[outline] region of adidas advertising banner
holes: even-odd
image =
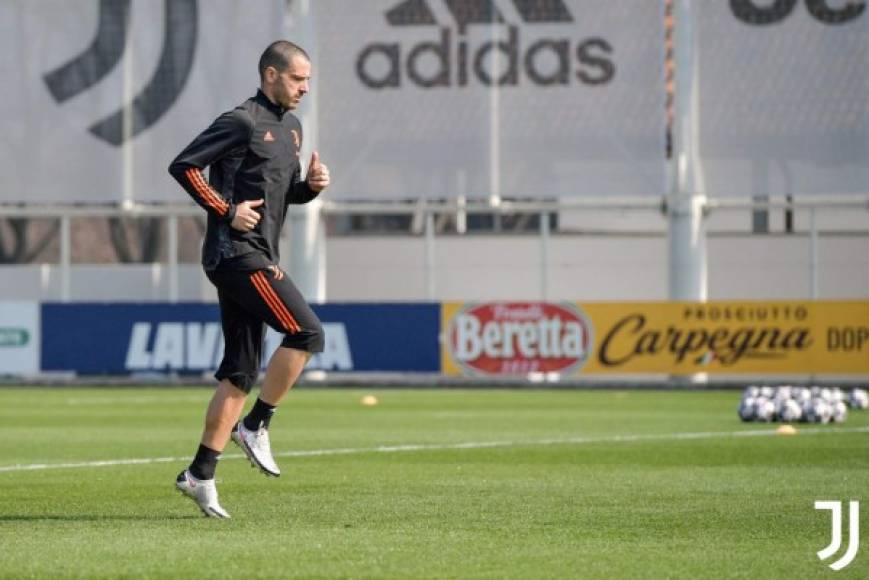
[[[0,3],[0,74],[4,80],[0,100],[3,122],[0,162],[0,202],[9,203],[156,201],[186,202],[189,198],[166,172],[171,159],[216,117],[254,94],[259,84],[257,62],[269,40],[284,36],[284,0],[174,0],[170,1],[6,0]]]
[[[730,196],[804,194],[865,194],[869,185],[869,13],[865,0],[721,0],[692,2],[698,13],[695,24],[699,88],[698,135],[707,193],[712,196]]]
[[[442,370],[447,375],[491,376],[526,375],[530,373],[556,373],[560,375],[654,373],[682,375],[698,373],[723,374],[869,374],[869,301],[831,302],[588,303],[444,303],[442,309]]]
[[[22,376],[35,375],[39,370],[40,324],[39,304],[35,302],[17,301],[0,301],[0,376]]]
[[[665,188],[665,123],[662,2],[641,0],[371,0],[350,4],[347,0],[318,0],[312,4],[316,19],[319,149],[334,171],[330,198],[388,199],[421,197],[519,197],[663,195]]]
[[[43,333],[42,348],[42,370],[49,372],[74,372],[81,375],[211,374],[218,366],[224,352],[219,310],[216,304],[82,304],[44,304],[42,311],[42,326],[52,331]],[[334,304],[312,306],[325,328],[325,351],[314,356],[306,368],[333,371],[349,371],[438,372],[440,367],[438,343],[439,306],[431,304],[390,304],[368,305]],[[280,342],[281,336],[270,330],[266,337],[263,366]]]

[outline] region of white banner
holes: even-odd
[[[319,0],[311,3],[317,25],[317,85],[320,153],[334,171],[330,198],[380,199],[498,195],[504,197],[662,195],[665,182],[664,138],[663,33],[662,2],[644,0],[365,0]]]
[[[698,11],[697,28],[700,98],[698,133],[708,195],[856,194],[869,192],[869,18],[865,0],[718,0],[694,2]]]
[[[39,304],[35,302],[13,301],[0,301],[0,376],[24,376],[37,374],[40,369],[40,348],[41,342],[40,329]]]
[[[166,172],[172,158],[217,116],[254,94],[259,84],[257,65],[262,50],[273,40],[284,36],[284,0],[174,0],[160,3],[152,0],[4,0],[0,5],[0,74],[4,80],[0,100],[3,128],[0,159],[0,202],[46,203],[51,202],[185,201],[187,196]],[[119,111],[126,103],[133,103],[127,123]]]
[[[0,160],[0,203],[179,201],[186,198],[165,171],[170,159],[215,117],[253,94],[258,84],[256,65],[262,50],[273,39],[287,36],[312,50],[316,81],[302,113],[308,135],[306,154],[315,140],[335,176],[330,197],[380,199],[466,195],[515,197],[661,194],[664,190],[664,137],[661,3],[644,0],[367,0],[319,0],[306,4],[311,12],[280,0],[173,0],[166,3],[142,0],[8,0],[0,5],[0,72],[5,80],[0,100],[4,122]]]
[[[663,194],[665,190],[662,2],[646,0],[324,0],[288,3],[283,0],[73,0],[6,0],[0,4],[0,107],[4,130],[0,140],[0,203],[183,201],[186,197],[165,171],[173,156],[216,117],[254,93],[258,83],[256,64],[263,48],[274,38],[289,37],[311,50],[314,60],[314,89],[301,111],[307,132],[306,155],[314,141],[333,171],[332,199],[386,199],[423,197],[535,197]],[[696,2],[700,98],[699,141],[708,195],[853,194],[869,190],[869,21],[865,0],[721,0]]]

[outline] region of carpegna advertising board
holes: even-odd
[[[678,374],[709,373],[736,374],[869,374],[869,301],[805,302],[792,301],[687,303],[673,302],[621,303],[447,303],[442,306],[442,367],[444,374],[477,376],[518,375],[532,373],[557,373],[561,375],[655,373]]]
[[[162,373],[201,374],[216,369],[222,357],[223,341],[218,308],[215,304],[190,303],[184,304],[49,304],[42,306],[42,370],[50,372],[74,372],[80,375],[117,375]],[[326,338],[325,351],[313,357],[307,368],[337,371],[438,372],[440,368],[438,353],[439,306],[435,304],[329,304],[312,306],[323,322]],[[271,330],[266,336],[264,364],[269,354],[280,344],[281,336]]]

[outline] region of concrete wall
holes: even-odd
[[[556,236],[550,240],[547,265],[547,298],[555,300],[663,300],[667,298],[667,238],[662,234],[625,236]],[[541,244],[536,237],[452,236],[435,240],[435,299],[442,300],[542,299]],[[708,242],[709,299],[806,299],[811,293],[809,237],[804,235],[710,235]],[[422,238],[369,237],[331,240],[327,247],[328,296],[330,300],[417,300],[426,298],[425,247]],[[821,299],[869,298],[869,235],[851,235],[821,236],[819,247],[819,285]]]
[[[662,300],[667,298],[667,240],[663,231],[638,234],[554,235],[549,241],[546,286],[549,300]],[[541,241],[537,236],[454,235],[436,237],[434,278],[435,300],[541,299]],[[711,231],[708,239],[709,299],[805,299],[810,297],[810,240],[806,234],[780,234],[718,233]],[[427,299],[424,239],[418,236],[358,236],[327,239],[327,296],[329,301],[418,301]],[[140,301],[166,300],[169,296],[167,271],[163,265],[76,265],[72,267],[70,285],[72,300],[105,301],[125,300]],[[819,282],[821,299],[869,299],[869,229],[854,233],[826,233],[819,238]],[[57,265],[0,266],[0,299],[60,300],[61,296],[60,270]],[[216,295],[197,264],[182,264],[179,273],[180,300],[216,300]]]

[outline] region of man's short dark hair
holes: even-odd
[[[301,56],[310,62],[310,58],[304,49],[289,41],[283,40],[279,40],[270,44],[263,53],[259,61],[259,70],[260,78],[263,79],[266,68],[273,67],[279,72],[286,70],[296,56]]]

